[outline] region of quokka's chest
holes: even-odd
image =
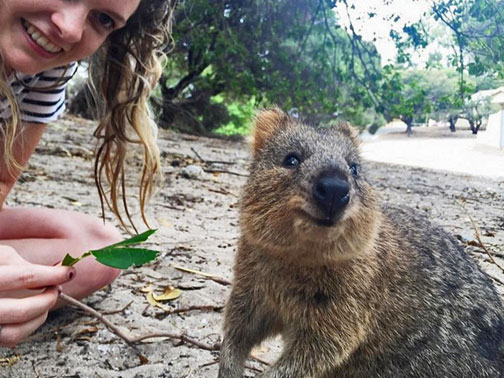
[[[315,275],[300,274],[290,271],[285,271],[279,269],[274,273],[272,272],[261,277],[257,276],[257,285],[262,289],[257,291],[259,298],[272,312],[286,314],[286,321],[290,318],[290,314],[296,314],[302,312],[305,316],[333,311],[337,303],[341,301],[341,292],[335,289],[338,280],[326,276],[322,277]]]

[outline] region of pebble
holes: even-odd
[[[182,176],[189,179],[196,179],[202,176],[204,172],[202,168],[200,166],[194,165],[189,165],[185,167],[181,170],[181,172]]]

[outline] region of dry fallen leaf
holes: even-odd
[[[90,342],[92,339],[92,337],[88,336],[79,336],[75,338],[75,340],[80,341],[85,341]]]
[[[161,308],[164,312],[171,312],[172,310],[171,308],[164,305],[161,301],[169,301],[177,299],[182,293],[182,291],[171,286],[167,286],[162,294],[158,295],[154,294],[153,289],[147,292],[146,298],[149,304],[155,307]]]
[[[59,333],[56,333],[56,351],[60,353],[64,350],[62,341],[61,337]]]
[[[0,358],[0,366],[3,367],[11,366],[15,364],[20,360],[20,356],[17,355],[12,357],[6,358]]]
[[[154,295],[152,291],[146,294],[148,295],[146,296],[148,303],[152,306],[160,308],[166,312],[170,312],[171,310],[170,308],[166,306],[154,299]]]
[[[168,301],[176,299],[182,294],[182,291],[171,286],[167,286],[164,291],[163,294],[159,295],[153,295],[153,298],[157,301]]]
[[[76,332],[76,335],[88,334],[89,333],[94,333],[98,332],[99,328],[95,326],[91,327],[90,327],[82,329]]]

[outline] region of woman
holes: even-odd
[[[45,321],[48,311],[56,305],[59,289],[76,298],[84,297],[114,280],[119,271],[101,265],[88,258],[72,268],[57,265],[68,251],[75,255],[116,242],[122,238],[115,228],[84,214],[52,209],[11,208],[4,204],[8,194],[39,141],[47,123],[57,118],[64,108],[64,89],[79,60],[91,56],[100,64],[103,113],[95,135],[100,141],[95,164],[95,176],[102,203],[106,203],[118,217],[121,224],[126,228],[119,206],[125,196],[123,183],[124,175],[123,167],[128,143],[140,144],[144,152],[144,165],[140,182],[140,205],[142,213],[159,171],[159,156],[146,101],[160,74],[161,49],[166,47],[173,0],[0,0],[0,276],[0,346],[14,346],[36,330]],[[24,289],[46,288],[31,292],[30,296],[19,295]],[[126,217],[134,227],[124,204]]]

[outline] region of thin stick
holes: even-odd
[[[118,327],[109,321],[100,313],[92,308],[73,298],[63,293],[60,293],[60,298],[65,301],[79,308],[100,320],[103,324],[135,350],[143,364],[148,362],[147,358],[141,354],[137,347],[133,344],[140,341],[151,338],[166,337],[197,346],[202,349],[212,351],[219,350],[220,346],[219,344],[208,345],[200,342],[190,337],[183,334],[177,334],[161,332],[159,333],[151,333],[134,337],[129,336]]]
[[[190,344],[198,347],[201,349],[211,351],[216,351],[220,350],[220,343],[206,344],[192,338],[184,334],[177,334],[165,332],[151,333],[134,337],[128,335],[119,328],[109,321],[100,313],[92,308],[73,298],[63,293],[60,293],[59,297],[68,303],[81,309],[91,315],[95,317],[100,321],[112,332],[125,341],[128,345],[132,347],[139,357],[142,364],[148,363],[148,359],[139,351],[137,347],[133,344],[147,339],[154,338],[164,337],[172,339],[179,340],[180,342]],[[269,363],[251,354],[250,358],[265,365],[270,365]]]
[[[477,240],[479,245],[485,252],[488,256],[491,262],[495,265],[504,273],[504,267],[501,266],[494,258],[492,254],[486,247],[483,243],[481,239],[481,236],[479,230],[476,225],[472,218],[468,213],[467,215],[470,220],[474,230],[475,236]]]
[[[248,177],[250,175],[248,174],[244,174],[242,173],[225,170],[217,169],[204,169],[204,172],[209,173],[224,173],[232,175],[240,176],[244,177]]]
[[[216,343],[216,344],[211,345],[200,342],[190,337],[183,334],[178,334],[163,332],[151,333],[134,337],[129,339],[129,341],[134,343],[153,338],[166,337],[197,346],[201,349],[211,351],[216,351],[220,350],[220,345]]]
[[[196,156],[200,161],[201,162],[205,163],[206,161],[206,160],[202,158],[196,150],[192,147],[191,146],[191,150]]]
[[[249,358],[267,366],[270,366],[270,363],[252,354],[249,357]]]
[[[222,189],[215,189],[207,188],[209,191],[221,194],[228,195],[233,195],[231,196],[237,197],[237,195],[229,191]]]
[[[101,313],[104,315],[110,315],[123,312],[124,311],[129,307],[130,307],[133,302],[133,300],[132,300],[125,306],[122,309],[113,311],[108,311]]]
[[[191,306],[184,308],[179,308],[164,312],[163,315],[167,315],[176,314],[194,311],[217,311],[222,310],[222,306],[201,305],[199,306]]]
[[[208,164],[219,164],[228,165],[232,165],[236,164],[234,162],[224,161],[211,160],[207,160],[201,157],[197,151],[192,147],[191,146],[191,151],[193,151],[196,156],[200,161],[200,162]]]
[[[206,367],[207,367],[221,363],[220,362],[219,358],[215,360],[204,364],[199,366],[200,369]],[[244,367],[246,369],[254,371],[260,373],[261,373],[264,371],[254,367],[247,364],[245,364]]]
[[[495,281],[504,286],[504,281],[486,272],[484,272],[489,278]]]
[[[132,342],[128,336],[120,329],[112,323],[105,318],[102,314],[92,308],[73,298],[63,293],[60,293],[59,298],[79,308],[95,317],[99,320],[108,328],[119,337],[124,340],[127,344],[133,348],[139,357],[142,364],[148,363],[148,359],[144,356]]]
[[[211,280],[222,285],[226,286],[230,286],[232,283],[229,281],[221,277],[191,269],[180,266],[175,266],[174,264],[173,268],[180,271],[184,272],[198,275]]]
[[[483,243],[481,239],[481,236],[479,230],[470,214],[469,214],[464,205],[464,199],[460,199],[459,201],[463,210],[468,217],[472,225],[475,235],[476,238],[480,248],[482,248],[489,258],[491,262],[492,263],[496,266],[504,273],[504,267],[501,266],[494,258],[492,254],[486,247]],[[502,283],[502,281],[494,277],[490,276],[493,280],[494,279],[499,282]]]

